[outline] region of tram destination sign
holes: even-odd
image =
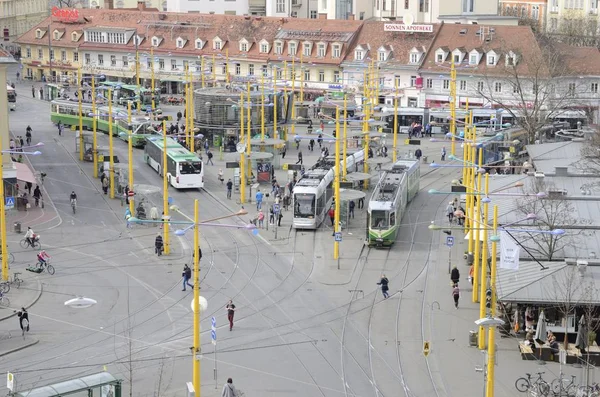
[[[433,32],[433,25],[420,25],[392,23],[387,23],[389,24],[384,24],[384,31],[401,32],[410,32],[425,33],[429,33]]]

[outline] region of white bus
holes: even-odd
[[[15,89],[14,89],[9,85],[7,85],[7,96],[9,108],[13,112],[16,108],[16,99],[17,95]]]
[[[203,180],[204,174],[203,164],[196,154],[189,151],[172,138],[166,138],[167,162],[167,176],[169,184],[178,189],[191,189],[195,188],[199,189],[203,188],[204,184]],[[145,161],[162,176],[163,170],[162,166],[163,158],[164,142],[162,138],[157,137],[154,139],[147,139],[145,147]]]

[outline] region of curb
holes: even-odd
[[[43,286],[39,279],[37,279],[37,287],[38,293],[34,299],[30,303],[25,306],[26,309],[28,309],[34,305],[41,297],[43,290]],[[16,316],[16,312],[11,312],[13,313],[3,316],[5,317],[0,317],[0,322],[5,320],[14,316]],[[2,355],[1,353],[0,356]]]
[[[40,341],[36,339],[35,339],[30,342],[24,345],[20,346],[16,348],[11,349],[4,351],[0,351],[0,357],[2,357],[10,354],[24,349],[32,346],[37,344]]]

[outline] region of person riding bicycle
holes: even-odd
[[[43,250],[37,254],[37,259],[38,261],[37,266],[40,267],[47,264],[47,259],[50,259],[50,256]]]
[[[32,247],[36,236],[31,227],[28,227],[28,229],[25,235],[25,239]]]

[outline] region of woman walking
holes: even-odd
[[[388,292],[389,288],[388,283],[389,285],[389,281],[387,277],[383,274],[379,283],[377,283],[377,285],[381,285],[381,288],[384,299],[387,299],[389,296]]]

